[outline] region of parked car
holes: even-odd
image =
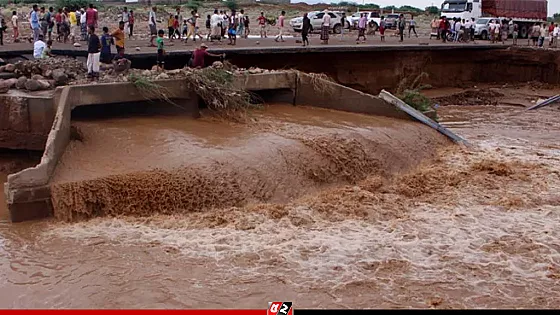
[[[358,22],[361,15],[362,14],[366,14],[367,19],[369,27],[375,31],[377,31],[378,28],[381,20],[378,12],[367,12],[363,11],[361,12],[357,12],[347,18],[349,21],[352,28],[357,29]]]
[[[391,29],[396,29],[397,26],[397,22],[399,18],[399,14],[388,14],[386,17],[385,21],[386,25],[386,28]]]
[[[316,31],[320,31],[323,19],[325,12],[321,11],[313,11],[308,13],[308,17],[311,21],[311,32]],[[342,15],[337,12],[327,12],[331,16],[331,20],[332,24],[331,27],[331,31],[336,34],[340,34],[342,27],[348,27],[348,25],[342,25],[341,23]],[[298,17],[290,20],[290,24],[295,32],[301,32],[303,23],[303,17]]]
[[[498,22],[500,20],[496,18],[492,18],[488,17],[490,18],[480,18],[476,19],[475,24],[475,37],[480,38],[483,40],[486,40],[490,38],[490,35],[489,30],[490,26],[489,26],[492,21],[494,21]]]

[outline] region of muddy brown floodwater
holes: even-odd
[[[513,106],[445,106],[439,112],[442,122],[474,144],[472,149],[444,146],[434,137],[430,146],[423,137],[433,137],[422,128],[389,120],[315,110],[277,107],[258,115],[258,127],[226,126],[205,119],[195,122],[202,133],[172,120],[138,119],[128,126],[126,120],[84,121],[77,122],[85,140],[73,143],[65,156],[63,167],[57,170],[57,185],[70,185],[75,179],[90,181],[89,186],[74,186],[81,189],[101,184],[110,187],[114,181],[98,181],[110,172],[126,174],[159,168],[166,171],[207,166],[210,160],[224,163],[238,157],[243,161],[232,165],[243,176],[251,163],[271,161],[264,175],[287,181],[296,179],[296,187],[313,186],[299,193],[264,183],[263,190],[277,192],[269,195],[253,194],[254,200],[238,205],[179,211],[173,215],[160,210],[151,214],[106,216],[66,223],[55,219],[10,225],[4,213],[0,225],[0,307],[211,308],[265,308],[267,300],[293,300],[295,308],[425,308],[560,307],[560,197],[557,193],[560,187],[560,127],[558,107],[529,112]],[[265,147],[311,153],[329,172],[320,174],[337,176],[336,182],[290,173],[285,165],[297,165],[298,159],[273,159]],[[346,169],[309,143],[310,138],[349,155],[361,152],[392,172],[362,172],[368,165],[356,164]],[[432,158],[418,166],[406,155],[386,161],[374,154],[380,143],[393,141],[385,153],[401,145],[415,152],[415,143],[426,148],[440,147]],[[360,175],[350,185],[342,174]],[[200,159],[192,150],[205,153],[213,159]],[[364,151],[345,145],[336,147],[336,143],[353,143]],[[403,136],[398,137],[393,128],[402,128]],[[94,150],[98,144],[107,150]]]

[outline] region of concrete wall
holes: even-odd
[[[19,91],[10,91],[9,93],[0,95],[0,148],[36,150],[43,150],[54,118],[54,103],[51,95],[43,96],[39,96],[26,94]]]
[[[404,119],[412,119],[405,113],[398,110],[391,104],[378,97],[355,90],[330,81],[314,78],[307,74],[301,73],[298,80],[298,85],[296,95],[296,104],[301,105],[308,105],[344,111]],[[324,86],[321,91],[317,91],[316,84]],[[313,81],[317,81],[314,85]]]
[[[132,83],[102,84],[78,86],[66,86],[55,93],[54,102],[58,104],[52,127],[48,135],[44,153],[39,165],[8,176],[8,180],[5,186],[5,192],[12,222],[17,222],[45,217],[52,214],[49,183],[58,162],[70,141],[71,117],[72,109],[81,106],[96,104],[110,104],[126,102],[144,101],[151,96],[139,92]],[[296,105],[307,105],[366,114],[386,116],[403,119],[412,119],[408,115],[390,103],[378,97],[363,93],[332,82],[314,78],[306,74],[289,71],[284,73],[275,73],[248,75],[239,84],[245,85],[248,90],[282,90],[291,89],[295,90],[294,96]],[[194,93],[183,80],[168,80],[157,82],[167,88],[168,96],[175,100],[181,100],[190,106],[198,106],[198,99]],[[326,86],[329,93],[318,93],[316,82],[322,86]]]

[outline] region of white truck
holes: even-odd
[[[480,18],[502,20],[509,20],[518,25],[520,38],[526,38],[532,26],[536,23],[540,23],[546,21],[547,15],[547,0],[445,0],[441,7],[441,15],[449,19],[458,18],[467,20],[473,18],[478,19]],[[481,26],[488,23],[477,23],[477,29],[475,29],[475,35],[484,38],[488,35],[486,30]]]

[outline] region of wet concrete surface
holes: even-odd
[[[388,178],[375,174],[353,184],[338,184],[284,203],[253,203],[243,206],[172,215],[102,217],[75,223],[64,223],[54,219],[10,225],[4,212],[0,224],[0,307],[61,308],[264,308],[269,300],[289,300],[298,308],[559,308],[560,248],[557,243],[560,229],[560,200],[557,195],[560,184],[559,110],[557,106],[532,112],[510,106],[443,106],[439,112],[441,122],[476,145],[471,149],[451,147],[442,148],[436,160]],[[286,112],[282,121],[301,120],[297,112]],[[332,120],[319,118],[322,124],[331,125]],[[317,119],[305,118],[313,124]]]

